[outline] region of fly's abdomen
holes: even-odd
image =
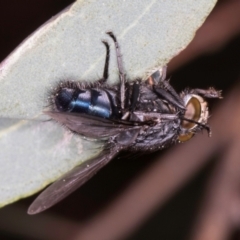
[[[109,118],[113,117],[111,113],[115,112],[115,107],[112,103],[112,98],[107,91],[100,89],[79,89],[65,88],[61,88],[55,97],[55,104],[57,109],[62,112],[85,113],[91,115],[105,118]]]

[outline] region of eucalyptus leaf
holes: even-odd
[[[0,207],[16,200],[30,195],[38,191],[75,166],[95,155],[102,149],[102,143],[87,141],[71,133],[52,121],[44,121],[49,119],[41,113],[47,104],[47,91],[61,80],[86,81],[93,81],[99,79],[102,75],[104,63],[105,49],[100,39],[105,39],[114,47],[105,32],[111,29],[118,38],[123,56],[125,73],[128,79],[146,78],[148,71],[168,63],[170,59],[184,49],[193,37],[197,28],[201,25],[216,3],[216,0],[176,0],[130,1],[102,0],[82,1],[78,0],[73,4],[39,28],[30,36],[0,64],[0,93],[1,97],[0,110],[0,161],[1,165],[0,172]],[[112,49],[110,59],[110,82],[118,82],[118,76],[115,53]]]

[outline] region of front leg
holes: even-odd
[[[223,91],[219,91],[212,87],[210,87],[210,88],[206,90],[202,89],[194,89],[190,90],[190,93],[200,95],[206,98],[219,98],[219,99],[223,98],[221,94],[222,92]]]
[[[146,83],[151,86],[152,86],[154,92],[161,98],[171,104],[177,108],[181,110],[185,110],[185,107],[182,99],[170,84],[168,80],[166,80],[167,68],[167,66],[164,66],[158,69],[155,69],[155,71],[151,73],[151,75],[146,79]]]
[[[140,126],[143,123],[150,124],[156,124],[165,121],[171,121],[179,119],[179,116],[176,114],[165,113],[147,112],[139,111],[135,111],[129,114],[129,120],[135,122],[136,126],[139,121]]]
[[[168,83],[165,84],[168,86],[168,89],[165,90],[165,89],[157,85],[153,85],[153,89],[156,94],[161,98],[179,109],[184,110],[185,110],[185,107],[183,101],[180,97],[171,86],[168,81]],[[171,89],[172,90],[168,92],[169,89]]]

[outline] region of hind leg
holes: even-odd
[[[120,80],[120,97],[121,109],[124,110],[125,106],[125,86],[126,82],[125,75],[123,69],[122,57],[120,51],[119,45],[115,35],[110,31],[109,32],[105,32],[113,39],[115,46],[117,58],[118,67]]]

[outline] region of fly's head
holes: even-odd
[[[209,136],[211,136],[211,132],[210,128],[207,124],[209,116],[208,103],[206,100],[208,98],[222,98],[221,91],[218,91],[211,87],[208,89],[186,89],[180,94],[177,93],[166,78],[167,74],[167,66],[162,67],[158,68],[151,71],[146,80],[147,84],[152,87],[153,92],[167,104],[169,108],[169,113],[175,112],[178,116],[180,121],[180,125],[178,129],[178,142],[184,142],[192,138],[195,133],[203,129],[208,131]]]
[[[209,116],[208,102],[207,102],[205,98],[222,98],[221,93],[221,91],[218,91],[211,87],[212,88],[206,89],[208,90],[197,89],[187,90],[183,91],[180,95],[182,99],[186,109],[183,115],[180,128],[180,133],[178,139],[180,142],[184,142],[192,138],[196,132],[201,131],[199,130],[206,129],[208,132],[209,136],[211,136],[211,130],[209,126],[207,124]]]

